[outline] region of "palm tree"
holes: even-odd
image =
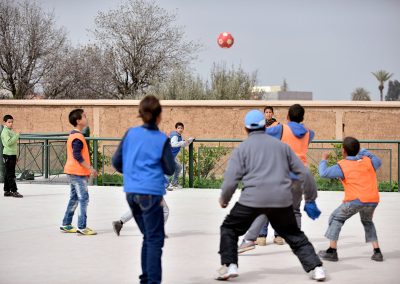
[[[359,87],[361,88],[357,88],[352,92],[351,97],[351,99],[354,101],[370,101],[371,99],[369,95],[369,93],[366,89]]]
[[[389,73],[383,70],[380,70],[376,72],[372,72],[372,73],[380,83],[379,87],[378,88],[380,91],[380,100],[383,101],[383,93],[384,85],[385,81],[389,80],[392,76],[394,74],[389,74]]]

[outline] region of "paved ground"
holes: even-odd
[[[22,199],[0,197],[0,284],[31,283],[138,283],[138,276],[140,272],[140,257],[141,235],[133,221],[125,226],[119,238],[113,232],[110,224],[128,209],[121,188],[101,187],[91,187],[88,217],[88,225],[100,233],[96,236],[78,236],[74,234],[63,234],[58,231],[68,199],[68,189],[66,185],[20,184],[20,192],[26,196]],[[219,240],[219,226],[228,210],[219,208],[217,202],[219,190],[202,190],[186,189],[168,193],[166,198],[171,211],[166,230],[170,238],[166,240],[163,257],[163,283],[181,284],[208,283],[219,283],[212,279],[219,264],[218,246]],[[399,283],[400,247],[398,243],[400,232],[399,211],[400,193],[382,193],[382,201],[376,212],[375,221],[385,261],[379,264],[370,260],[372,252],[370,245],[364,243],[364,233],[358,217],[349,220],[342,231],[339,247],[340,262],[334,263],[325,263],[329,277],[327,281],[331,283]],[[287,245],[283,246],[272,245],[270,236],[267,247],[261,247],[240,256],[240,277],[233,279],[230,283],[313,283],[301,268],[297,259],[290,251]],[[318,221],[312,221],[303,215],[303,229],[312,241],[317,250],[326,248],[328,243],[323,236],[329,215],[340,202],[343,193],[335,192],[321,192],[318,204],[323,212]]]

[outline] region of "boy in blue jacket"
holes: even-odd
[[[182,165],[179,162],[177,157],[182,147],[185,147],[189,145],[193,142],[194,138],[190,137],[188,140],[184,140],[182,135],[184,130],[184,124],[181,122],[177,122],[175,125],[175,130],[170,132],[170,140],[172,149],[172,153],[175,161],[175,170],[170,184],[167,189],[170,191],[172,191],[179,188],[179,176],[182,169]]]
[[[158,99],[154,96],[147,96],[141,100],[139,107],[139,115],[145,123],[141,126],[130,128],[125,134],[112,160],[113,165],[119,173],[123,173],[124,181],[124,189],[127,201],[131,209],[134,218],[139,228],[143,235],[143,240],[141,256],[142,272],[140,276],[140,283],[161,283],[162,277],[161,256],[165,238],[163,208],[161,204],[165,194],[164,177],[165,174],[170,175],[174,172],[175,166],[170,144],[168,137],[157,128],[161,120],[161,113],[162,109]]]

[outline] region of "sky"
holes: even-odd
[[[357,87],[363,87],[369,91],[372,100],[379,100],[378,82],[371,73],[382,69],[394,74],[392,79],[400,80],[400,0],[155,0],[154,2],[168,12],[177,14],[177,23],[184,28],[186,38],[204,45],[191,65],[194,72],[204,79],[208,79],[213,63],[224,63],[228,67],[234,66],[237,70],[239,66],[248,73],[257,72],[257,85],[262,86],[281,85],[285,78],[291,91],[311,91],[315,100],[350,100],[351,94]],[[94,40],[89,30],[94,28],[94,19],[98,12],[117,8],[122,0],[36,0],[45,11],[54,11],[57,26],[63,26],[67,30],[70,41],[74,44],[85,44]],[[222,32],[230,32],[236,41],[230,49],[221,49],[217,43],[217,36]],[[384,95],[388,87],[386,82]]]

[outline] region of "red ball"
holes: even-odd
[[[234,41],[234,39],[230,32],[223,32],[218,36],[217,40],[218,44],[221,48],[229,48],[233,45]]]

